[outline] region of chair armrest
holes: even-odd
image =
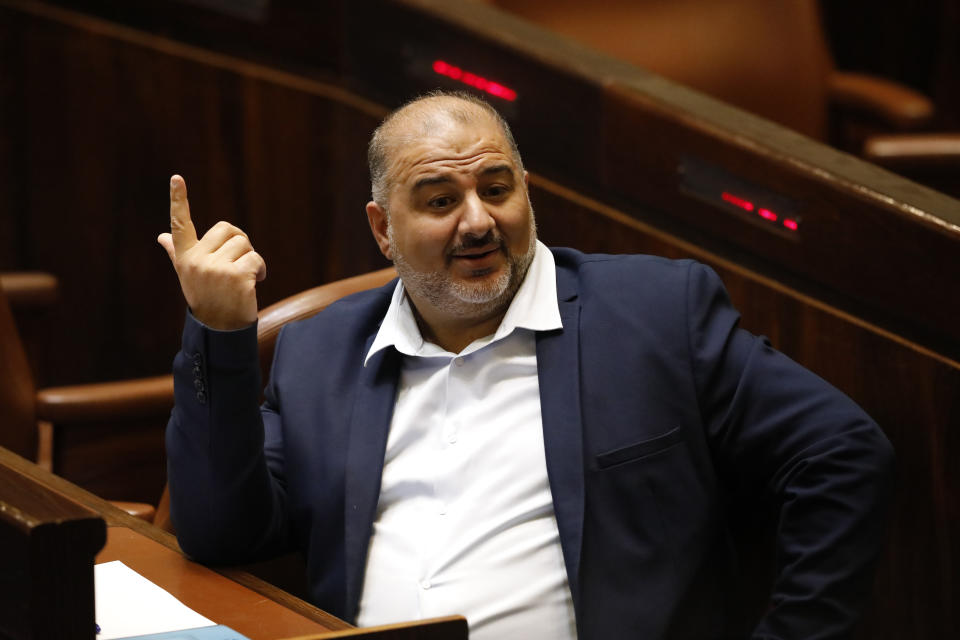
[[[320,312],[332,303],[349,294],[383,285],[398,276],[393,266],[386,268],[337,281],[309,289],[284,299],[261,310],[258,316],[258,340],[261,359],[268,367],[271,360],[266,354],[272,354],[276,338],[283,326],[288,323],[310,317]]]
[[[37,392],[36,414],[38,419],[55,423],[86,421],[159,414],[172,409],[174,400],[172,375],[165,375],[156,377],[123,381],[68,386],[44,389]]]
[[[960,179],[960,133],[931,133],[929,134],[905,134],[872,136],[865,141],[863,151],[863,158],[878,165],[895,169],[954,169]]]
[[[151,505],[145,503],[118,501],[110,501],[112,505],[122,510],[131,515],[152,524],[157,510]]]
[[[58,294],[58,281],[56,277],[50,274],[39,272],[6,272],[0,274],[0,284],[12,308],[17,309],[43,307],[49,306],[56,301]]]
[[[828,90],[831,103],[843,109],[870,113],[884,122],[901,130],[913,130],[923,126],[931,120],[935,110],[933,102],[922,94],[901,84],[866,74],[851,72],[835,71],[828,76]]]
[[[290,322],[310,317],[320,312],[332,303],[349,294],[383,285],[398,276],[394,267],[388,267],[383,269],[355,276],[312,288],[286,298],[261,310],[258,315],[258,340],[270,339],[276,336],[284,325]]]

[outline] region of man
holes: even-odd
[[[167,437],[174,522],[184,551],[203,561],[237,562],[298,547],[306,555],[311,594],[318,606],[362,625],[454,613],[467,615],[473,638],[717,638],[728,634],[727,599],[736,569],[728,540],[727,506],[773,500],[779,510],[777,572],[769,609],[753,633],[756,638],[837,638],[849,636],[878,551],[893,453],[881,432],[847,397],[743,330],[716,276],[701,264],[642,256],[598,256],[538,244],[525,172],[508,127],[488,104],[465,95],[437,94],[416,100],[391,115],[374,134],[369,150],[374,199],[365,207],[375,240],[400,273],[399,282],[345,299],[314,318],[285,328],[278,341],[265,404],[258,409],[255,283],[265,275],[265,265],[241,230],[220,222],[198,241],[191,222],[182,178],[171,180],[171,233],[159,237],[174,264],[190,309],[176,366],[176,404]]]

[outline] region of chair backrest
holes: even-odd
[[[304,319],[315,315],[337,300],[353,293],[381,286],[397,276],[395,269],[391,267],[321,285],[291,296],[265,308],[259,312],[258,331],[259,356],[262,375],[262,380],[266,381],[272,359],[277,337],[282,327],[289,322]],[[159,502],[153,524],[167,531],[174,532],[169,511],[169,486],[166,486]]]
[[[397,276],[395,269],[391,267],[321,285],[290,296],[261,310],[258,315],[258,341],[262,380],[266,381],[272,361],[276,339],[283,325],[315,315],[337,300],[353,293],[381,286]]]
[[[36,458],[38,441],[35,408],[36,389],[29,363],[20,338],[7,297],[0,285],[0,445],[32,461]]]
[[[483,0],[488,3],[598,50],[713,96],[821,140],[826,134],[828,77],[833,65],[816,0],[791,0],[783,3],[760,0],[608,0],[601,3],[573,0]]]

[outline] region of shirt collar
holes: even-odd
[[[466,347],[463,353],[469,353],[508,336],[516,329],[525,329],[533,331],[546,331],[562,328],[557,297],[555,260],[547,247],[537,240],[534,257],[523,281],[495,333],[475,341]],[[416,322],[412,307],[401,280],[397,283],[389,306],[376,336],[365,358],[364,367],[374,354],[391,345],[405,355],[425,357],[449,355],[446,351],[434,344],[424,341]]]

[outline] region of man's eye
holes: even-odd
[[[453,200],[449,197],[445,196],[435,198],[431,199],[428,204],[433,208],[445,208],[451,204]]]
[[[497,198],[502,197],[509,193],[509,188],[505,186],[501,185],[494,185],[486,188],[486,194],[488,197]]]

